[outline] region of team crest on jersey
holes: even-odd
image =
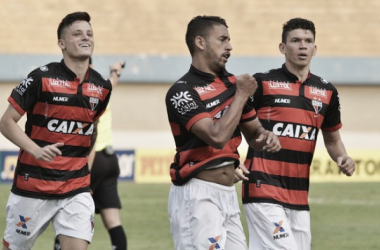
[[[314,87],[309,87],[309,93],[312,95],[321,96],[319,97],[327,98],[327,90],[323,89],[321,89]]]
[[[312,100],[312,105],[315,111],[315,114],[318,114],[321,110],[323,106],[322,102],[318,100]]]
[[[183,115],[189,111],[193,109],[199,108],[195,102],[192,98],[188,91],[186,91],[184,92],[177,93],[171,97],[173,98],[169,99],[171,100],[174,107],[179,113]]]
[[[201,95],[211,92],[216,91],[216,88],[211,84],[209,84],[205,86],[202,86],[194,88],[198,93],[200,95]]]
[[[273,81],[269,81],[269,88],[272,89],[279,89],[292,90],[292,85],[288,82],[283,82]]]
[[[21,96],[23,96],[23,95],[27,89],[31,84],[33,81],[33,80],[30,76],[29,78],[25,78],[18,86],[16,86],[14,90]]]
[[[91,108],[91,110],[94,111],[99,102],[99,98],[91,97],[90,96],[89,101]]]

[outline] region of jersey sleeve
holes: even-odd
[[[13,89],[9,98],[8,99],[9,103],[17,110],[20,115],[24,115],[27,112],[31,112],[39,98],[41,90],[41,76],[37,74],[33,71],[18,85]]]
[[[328,131],[335,131],[341,128],[342,127],[341,118],[340,105],[339,96],[337,90],[334,88],[331,99],[330,104],[326,113],[326,115],[322,124],[321,129]]]
[[[109,103],[111,95],[112,89],[112,85],[110,81],[111,80],[107,80],[107,82],[106,82],[108,87],[107,88],[103,88],[103,90],[102,90],[106,97],[105,96],[104,101],[102,101],[100,106],[94,119],[97,120],[102,116],[106,109]]]
[[[189,131],[192,125],[201,119],[206,118],[212,118],[209,112],[208,113],[204,104],[201,100],[197,92],[187,84],[174,84],[169,90],[166,96],[166,105],[169,118],[169,121],[179,123]]]

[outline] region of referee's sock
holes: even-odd
[[[111,239],[112,246],[114,250],[127,250],[127,239],[126,235],[122,226],[121,225],[111,229],[108,231]]]

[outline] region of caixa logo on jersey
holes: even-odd
[[[54,119],[53,119],[49,121],[47,125],[47,129],[52,132],[67,134],[75,134],[89,136],[93,134],[94,126],[94,124],[90,123],[86,123],[75,121],[69,121]]]
[[[314,127],[302,125],[289,123],[276,123],[273,127],[273,133],[277,135],[278,136],[294,138],[312,141],[316,141],[316,137],[317,129]]]

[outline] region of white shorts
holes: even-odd
[[[285,208],[280,205],[268,203],[249,203],[244,205],[245,212],[249,231],[249,250],[270,250],[274,249],[295,250],[311,250],[310,212],[303,210],[294,210]]]
[[[171,232],[176,250],[247,250],[246,240],[240,218],[240,211],[235,186],[229,187],[193,178],[187,183],[182,186],[178,186],[172,185],[169,194],[168,211],[171,228]]]
[[[58,235],[64,235],[85,240],[91,242],[94,231],[94,202],[89,192],[81,193],[69,198],[52,200],[31,198],[21,196],[11,193],[8,200],[6,207],[7,216],[6,221],[6,227],[3,242],[8,248],[20,250],[27,249],[31,249],[37,238],[48,226],[51,220],[57,236]]]

